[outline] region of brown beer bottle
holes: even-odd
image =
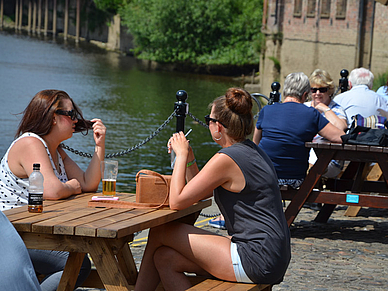
[[[33,165],[33,171],[29,177],[29,188],[28,193],[29,191],[28,204],[28,211],[32,213],[42,213],[43,211],[43,183],[44,179],[42,174],[40,171],[40,164],[36,163],[34,164]]]

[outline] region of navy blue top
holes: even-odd
[[[282,281],[291,257],[290,240],[290,233],[286,221],[282,206],[281,196],[274,167],[266,154],[250,140],[244,141],[222,149],[218,152],[228,155],[240,167],[245,179],[245,188],[240,192],[231,192],[220,186],[214,190],[215,201],[224,217],[228,233],[236,245],[245,273],[254,283],[269,284],[276,284]]]
[[[327,119],[320,114],[319,111],[312,107],[308,107],[303,104],[294,102],[287,102],[285,103],[277,103],[265,106],[260,112],[256,127],[262,130],[262,137],[259,145],[266,153],[272,161],[276,170],[279,179],[301,179],[305,178],[308,167],[309,148],[305,148],[305,142],[309,142],[313,140],[314,136],[329,123]]]

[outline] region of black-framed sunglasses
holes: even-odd
[[[327,92],[329,88],[328,87],[314,88],[312,86],[311,91],[312,93],[316,93],[319,89],[320,93],[325,93]]]
[[[70,120],[75,120],[77,117],[77,113],[74,109],[69,111],[61,110],[56,110],[55,113],[61,115],[68,116],[72,119]]]
[[[206,121],[207,126],[209,126],[210,121],[217,122],[218,122],[226,128],[227,128],[225,125],[218,120],[210,117],[210,115],[207,115],[203,118],[205,118],[205,123]]]

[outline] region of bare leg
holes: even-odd
[[[162,276],[163,283],[170,286],[170,283],[175,285],[174,281],[176,280],[184,284],[182,273],[184,271],[200,274],[208,273],[216,277],[224,280],[235,281],[235,276],[231,260],[230,247],[230,239],[195,227],[191,225],[173,222],[156,228],[151,229],[146,249],[142,261],[139,274],[136,285],[135,290],[155,290]],[[174,262],[172,265],[170,258],[167,262],[164,258],[169,255],[174,257]],[[157,261],[157,267],[154,262]]]

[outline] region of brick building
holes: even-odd
[[[266,44],[263,52],[260,66],[261,86],[263,93],[267,92],[272,82],[276,80],[282,84],[286,76],[292,72],[302,71],[307,75],[311,74],[317,68],[327,70],[335,80],[340,78],[339,72],[343,69],[351,70],[357,67],[365,67],[369,69],[376,75],[388,72],[388,0],[345,0],[264,0],[263,23],[262,31],[266,34]]]

